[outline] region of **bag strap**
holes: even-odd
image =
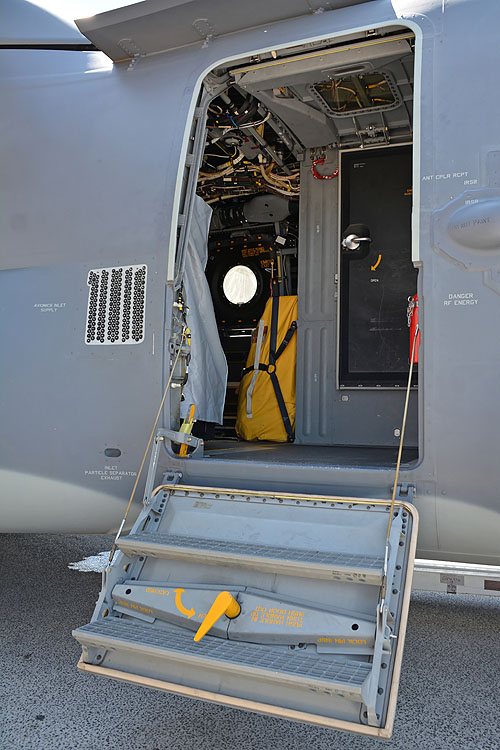
[[[254,369],[254,373],[246,393],[246,412],[247,418],[252,418],[252,402],[253,392],[258,373],[260,356],[262,347],[264,332],[264,322],[262,319],[259,323],[254,360],[253,368],[248,368],[249,371]]]
[[[276,361],[281,355],[286,347],[290,342],[294,334],[297,329],[297,321],[293,321],[288,330],[276,353]]]
[[[294,431],[291,425],[288,413],[276,373],[274,370],[273,372],[269,373],[279,408],[285,430],[287,434],[288,443],[294,441]]]

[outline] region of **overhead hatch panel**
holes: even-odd
[[[390,510],[387,501],[283,494],[174,485],[162,487],[149,501],[129,536],[119,538],[119,551],[108,574],[91,622],[73,633],[84,649],[79,668],[95,673],[258,712],[381,737],[391,736],[406,622],[417,531],[417,515],[411,504],[395,503],[387,544]]]
[[[210,38],[313,13],[317,11],[334,10],[373,1],[369,0],[330,0],[325,8],[321,0],[255,0],[251,3],[238,3],[236,7],[233,0],[221,0],[215,4],[212,0],[149,0],[76,21],[78,28],[86,37],[115,62],[135,57],[163,52]]]

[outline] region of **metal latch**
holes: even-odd
[[[350,234],[342,240],[342,245],[344,249],[349,250],[357,250],[360,246],[361,242],[370,242],[373,240],[369,237],[360,237],[355,234]]]
[[[412,503],[414,502],[414,498],[416,494],[416,489],[415,485],[406,483],[399,483],[396,488],[396,501],[406,501]]]

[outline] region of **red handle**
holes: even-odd
[[[323,175],[318,172],[316,168],[317,165],[323,165],[325,161],[325,157],[312,160],[312,172],[315,179],[325,180],[329,180],[334,178],[338,176],[339,172],[338,168],[331,174],[327,175]]]
[[[407,309],[408,323],[410,330],[410,358],[413,350],[413,362],[418,364],[418,357],[421,331],[420,331],[418,315],[418,296],[416,294],[408,299],[409,304]],[[418,327],[418,333],[417,330],[417,325]]]

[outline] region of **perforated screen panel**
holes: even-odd
[[[89,270],[87,282],[89,291],[85,340],[88,345],[105,345],[138,344],[144,340],[146,291],[147,265],[131,265],[129,266],[115,267]]]

